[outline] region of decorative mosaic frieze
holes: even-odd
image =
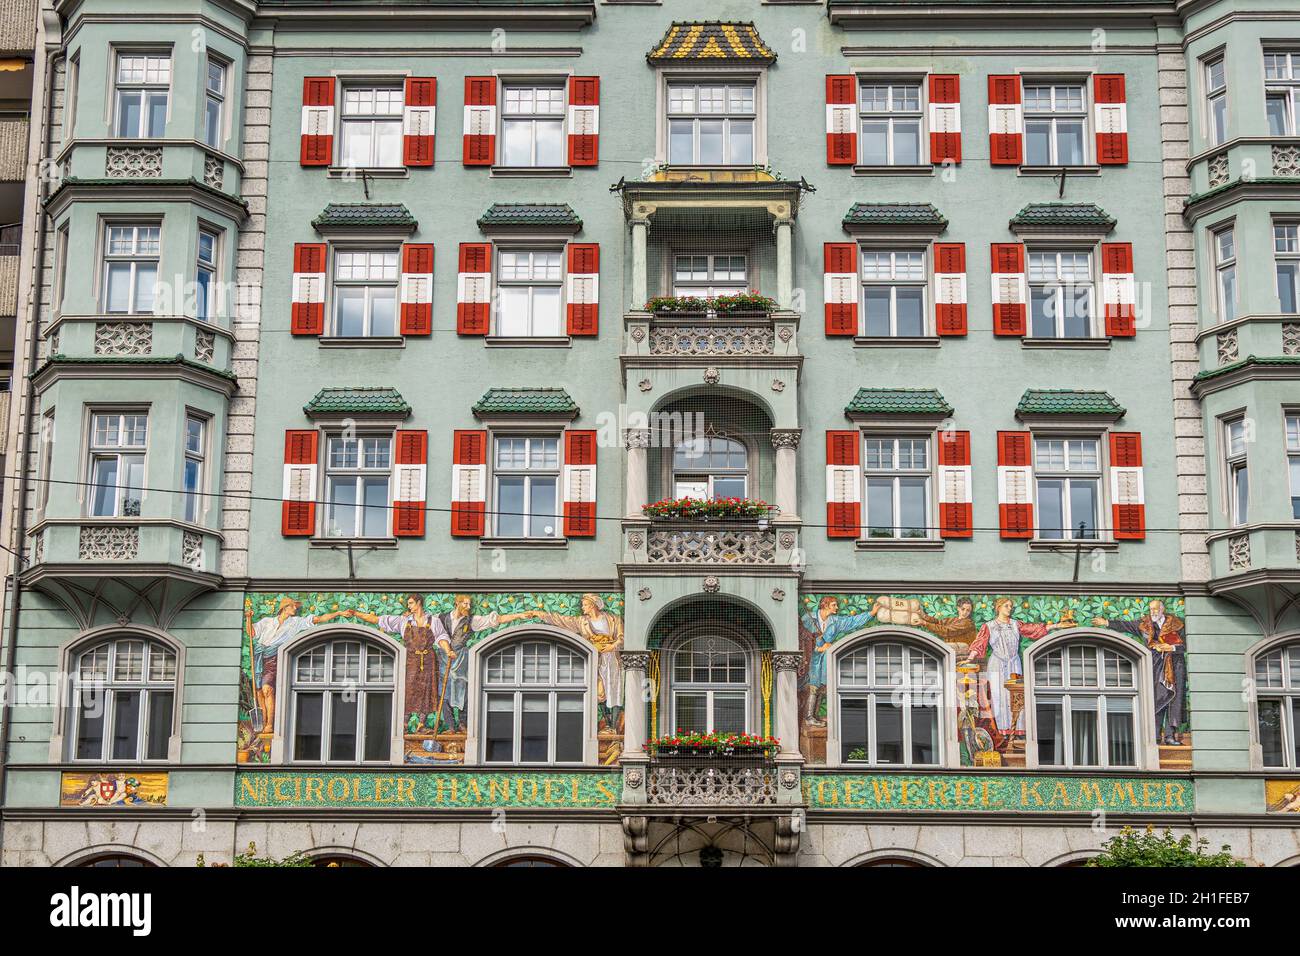
[[[1228,565],[1230,571],[1242,570],[1251,567],[1250,539],[1248,534],[1234,535],[1228,539]]]
[[[203,571],[203,538],[200,533],[186,530],[183,534],[182,549],[182,565],[195,571]]]
[[[144,322],[98,322],[95,326],[94,354],[109,356],[145,356],[152,354],[152,323]]]
[[[650,332],[650,354],[687,356],[702,355],[717,356],[748,355],[770,355],[774,353],[774,333],[770,326],[736,326],[728,327],[691,326],[687,327],[655,327]]]
[[[163,154],[162,147],[109,147],[107,151],[105,175],[109,178],[161,178]]]
[[[1238,332],[1235,328],[1218,334],[1216,338],[1218,361],[1219,365],[1231,364],[1239,359]]]
[[[194,356],[197,361],[204,362],[212,362],[215,350],[215,333],[209,330],[199,329],[196,334]]]
[[[137,557],[139,549],[139,528],[131,526],[85,525],[81,527],[80,532],[78,557],[82,560],[95,561],[118,561],[131,560]]]
[[[1214,188],[1226,184],[1229,178],[1228,157],[1225,152],[1211,158],[1208,165],[1209,188]]]
[[[1275,144],[1272,148],[1273,174],[1280,177],[1300,177],[1300,146],[1292,145]]]
[[[223,160],[210,154],[205,156],[203,181],[207,185],[220,190],[223,186],[225,165]]]
[[[1283,322],[1282,327],[1282,355],[1300,355],[1300,322]]]
[[[755,529],[736,529],[702,530],[681,528],[675,529],[652,530],[648,535],[647,559],[650,564],[749,564],[770,565],[776,563],[776,537],[773,532]]]

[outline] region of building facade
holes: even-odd
[[[33,231],[14,446],[20,463],[3,519],[11,549],[5,623],[3,865],[193,865],[258,852],[373,865],[1064,865],[1084,861],[1124,824],[1172,826],[1263,866],[1300,861],[1300,610],[1300,135],[1300,21],[1286,2],[1014,3],[719,0],[704,20],[681,0],[305,4],[287,0],[58,1],[41,24],[51,88],[36,150],[43,223]],[[675,754],[676,731],[754,734],[779,741],[756,753]]]

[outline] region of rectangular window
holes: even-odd
[[[1040,538],[1063,540],[1094,540],[1098,538],[1101,488],[1100,440],[1093,438],[1036,438],[1034,470],[1039,514]]]
[[[66,143],[74,138],[79,88],[80,66],[80,53],[78,52],[68,61],[63,122],[63,142]]]
[[[1094,335],[1093,311],[1094,291],[1091,253],[1072,251],[1031,251],[1029,255],[1030,320],[1029,336],[1039,338],[1085,338]]]
[[[1235,527],[1247,522],[1249,502],[1249,479],[1247,445],[1247,427],[1244,417],[1224,423],[1225,460],[1227,477],[1228,513],[1230,522]]]
[[[930,488],[931,460],[928,436],[890,437],[867,436],[865,440],[864,463],[866,502],[866,537],[874,539],[922,539],[930,537]]]
[[[227,66],[209,56],[206,66],[204,129],[204,143],[217,149],[221,146],[224,138],[224,113],[226,97]]]
[[[171,76],[171,54],[121,53],[117,59],[115,136],[122,138],[159,138],[165,135]]]
[[[1076,166],[1085,163],[1086,97],[1084,83],[1039,84],[1026,80],[1023,89],[1023,106],[1025,121],[1025,163],[1031,166]]]
[[[497,258],[498,309],[497,334],[503,336],[528,337],[555,337],[564,334],[562,300],[563,254],[562,250],[535,250],[502,248]]]
[[[364,436],[348,437],[332,434],[327,441],[326,488],[327,513],[326,520],[326,535],[330,537],[355,538],[383,538],[389,536],[390,481],[392,465],[392,440],[390,436]]]
[[[924,252],[863,249],[862,254],[863,335],[874,337],[918,337],[925,334],[926,265]]]
[[[1300,97],[1300,53],[1288,52],[1272,52],[1264,54],[1266,93],[1266,112],[1271,136],[1296,136],[1296,115],[1297,101]]]
[[[1207,138],[1211,145],[1218,145],[1226,140],[1227,108],[1227,98],[1225,64],[1224,58],[1221,56],[1204,63],[1204,78],[1206,98]]]
[[[90,481],[90,515],[94,517],[140,517],[142,503],[148,416],[143,411],[121,412],[92,413],[89,441]]]
[[[504,88],[502,118],[502,165],[509,167],[561,167],[567,165],[564,131],[564,120],[566,108],[566,94],[563,85],[539,85],[507,84]]]
[[[341,250],[335,251],[334,290],[334,333],[340,337],[391,337],[397,335],[397,292],[399,277],[398,250]]]
[[[558,536],[560,526],[558,493],[560,466],[558,437],[502,437],[495,438],[495,452],[493,462],[495,527],[497,536],[520,538],[553,538]]]
[[[1237,295],[1235,243],[1233,227],[1227,227],[1212,233],[1216,279],[1216,302],[1221,323],[1234,320]]]
[[[1277,291],[1281,313],[1300,314],[1300,226],[1296,223],[1275,223],[1273,227]]]
[[[205,464],[207,445],[207,419],[191,414],[186,419],[184,441],[184,470],[183,479],[184,501],[184,521],[197,524],[204,511]]]
[[[673,292],[675,296],[705,298],[744,292],[749,290],[747,258],[744,254],[692,254],[673,256]]]
[[[1293,519],[1300,520],[1300,413],[1288,413],[1285,418],[1286,446],[1288,458],[1289,484]]]
[[[156,224],[111,224],[106,227],[104,254],[103,307],[107,314],[151,314],[154,307],[158,277],[161,226]]]
[[[748,166],[755,164],[756,84],[752,82],[716,82],[670,83],[668,87],[668,162],[673,165]]]
[[[388,87],[344,87],[341,115],[342,166],[349,168],[393,168],[403,166],[402,141],[402,121],[404,106],[404,93],[400,86]]]
[[[195,300],[196,318],[206,322],[212,321],[215,313],[217,254],[218,234],[210,230],[204,229],[199,232],[197,251]]]
[[[917,165],[922,162],[921,145],[922,111],[920,83],[884,83],[866,82],[860,86],[860,122],[861,164],[870,166]]]

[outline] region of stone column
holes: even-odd
[[[798,520],[797,477],[797,452],[802,430],[797,429],[772,429],[770,434],[776,457],[775,466],[774,503],[779,510],[778,519],[782,521]]]
[[[647,273],[648,267],[647,246],[649,219],[633,219],[630,223],[632,234],[632,242],[631,309],[635,310],[643,308],[648,298]]]
[[[798,734],[799,722],[797,677],[800,655],[796,652],[775,652],[772,659],[775,672],[776,722],[776,734],[781,743],[780,757],[798,757]]]
[[[624,731],[623,758],[643,759],[646,755],[643,744],[646,731],[645,679],[649,661],[649,653],[641,651],[624,651],[621,656],[625,684],[624,691]]]
[[[645,518],[641,507],[648,503],[648,475],[647,452],[650,441],[650,430],[645,428],[630,428],[625,430],[626,464],[626,502],[625,515],[629,518]]]
[[[776,274],[777,305],[780,310],[791,310],[793,301],[793,268],[792,241],[793,219],[779,218],[774,223],[776,242]]]

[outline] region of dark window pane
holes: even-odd
[[[1107,698],[1107,727],[1108,763],[1112,766],[1135,766],[1135,756],[1132,701],[1124,698]]]
[[[1065,764],[1062,703],[1060,699],[1041,699],[1036,702],[1036,727],[1039,764],[1045,766],[1057,766]]]
[[[556,747],[556,762],[580,762],[583,757],[583,696],[579,694],[562,694],[557,696]]]
[[[914,706],[910,710],[912,742],[911,751],[912,764],[934,764],[938,762],[938,709],[933,705]]]
[[[878,763],[901,764],[905,759],[903,728],[903,710],[888,697],[878,697],[876,701],[875,715],[876,721],[876,758]]]
[[[76,758],[81,759],[103,759],[103,739],[105,723],[106,692],[102,690],[86,689],[81,692],[76,747]]]
[[[168,745],[172,724],[174,695],[172,691],[154,691],[148,695],[148,708],[146,750],[146,759],[166,759],[168,755]]]
[[[323,694],[319,693],[297,693],[296,698],[294,753],[294,759],[303,760],[317,760],[321,759],[322,745]]]
[[[868,700],[864,698],[842,698],[840,703],[842,760],[847,761],[868,759]]]
[[[392,695],[388,693],[379,693],[371,692],[365,696],[365,721],[364,760],[388,760],[390,753]]]
[[[522,699],[521,744],[521,762],[544,762],[548,760],[549,694],[523,694]]]
[[[113,695],[113,736],[111,750],[111,759],[136,759],[140,724],[140,692],[131,692],[115,691]]]
[[[330,743],[329,760],[356,760],[357,745],[356,736],[357,732],[358,700],[355,692],[333,692],[331,696]]]
[[[488,700],[486,727],[486,760],[490,762],[512,762],[514,758],[513,738],[514,722],[513,695],[509,694],[489,695]]]

